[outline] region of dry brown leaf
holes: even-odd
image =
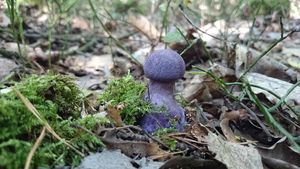
[[[190,83],[186,86],[182,92],[182,96],[188,101],[193,101],[191,100],[196,99],[199,101],[210,101],[215,98],[219,98],[223,96],[222,91],[221,91],[219,86],[210,76],[206,75],[195,75]],[[236,79],[234,74],[234,70],[225,67],[217,64],[215,64],[208,70],[210,70],[216,75],[220,78],[227,82],[235,81]]]
[[[134,156],[138,155],[141,157],[151,157],[151,156],[155,157],[159,156],[164,158],[169,156],[170,154],[167,152],[161,149],[158,145],[154,143],[150,143],[142,141],[131,141],[123,140],[116,138],[116,132],[118,131],[112,130],[108,131],[107,131],[101,140],[105,143],[108,148],[113,149],[120,149],[122,152],[123,153],[131,157],[136,157]]]
[[[149,40],[154,41],[158,40],[160,36],[160,33],[156,28],[146,17],[142,15],[134,14],[130,13],[128,17],[128,22],[132,25],[138,30],[140,31],[145,35],[146,35]]]
[[[198,142],[204,143],[206,142],[206,138],[208,134],[208,131],[206,127],[199,123],[196,123],[192,125],[190,130],[189,132],[192,136],[196,138]]]
[[[227,112],[223,112],[221,115],[220,120],[221,118],[220,126],[224,135],[229,141],[234,142],[238,142],[234,134],[229,125],[230,123],[230,121],[236,121],[247,116],[247,114],[246,110],[242,109],[239,110]]]
[[[122,111],[122,107],[121,105],[119,106],[113,107],[115,106],[109,105],[108,104],[107,110],[108,108],[107,112],[107,116],[112,119],[115,123],[116,127],[120,127],[123,126],[123,122],[121,117],[120,115],[121,109]]]
[[[114,64],[114,62],[112,58],[112,55],[108,54],[103,54],[105,55],[96,55],[88,57],[82,56],[83,55],[77,56],[73,56],[69,57],[64,61],[64,65],[74,72],[83,72],[90,73],[94,75],[100,75],[109,76],[110,74],[110,69],[113,68]]]

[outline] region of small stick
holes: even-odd
[[[24,169],[28,169],[30,168],[30,164],[34,154],[41,143],[45,135],[45,132],[46,128],[47,127],[43,126],[42,130],[38,138],[30,151],[30,152],[27,157],[26,162]]]

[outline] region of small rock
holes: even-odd
[[[0,80],[10,73],[12,70],[18,67],[16,63],[13,61],[9,59],[4,58],[0,58]]]
[[[99,168],[108,169],[135,169],[131,163],[132,159],[123,154],[119,151],[108,151],[106,150],[100,153],[96,153],[88,156],[83,159],[81,164],[76,168],[79,169],[101,169]]]
[[[134,160],[121,153],[121,151],[119,150],[110,151],[108,150],[104,150],[103,152],[90,155],[84,158],[81,163],[76,169],[127,169],[136,169],[137,167],[140,169],[157,169],[165,163],[162,162],[154,162],[154,161],[143,158],[139,160]],[[139,166],[135,166],[132,164],[135,164]]]

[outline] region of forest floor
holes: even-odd
[[[76,85],[84,95],[84,103],[80,104],[81,118],[90,115],[108,117],[110,122],[89,130],[80,125],[81,129],[101,140],[105,148],[94,150],[92,155],[83,148],[77,150],[85,152],[78,168],[219,168],[263,168],[267,169],[288,168],[300,168],[300,148],[299,144],[300,128],[300,90],[299,85],[300,71],[300,20],[282,17],[276,12],[269,15],[256,16],[255,19],[242,18],[231,20],[221,19],[213,22],[196,20],[179,7],[173,17],[161,16],[160,20],[135,13],[128,14],[126,21],[112,20],[94,12],[92,22],[81,15],[70,17],[63,13],[54,14],[36,5],[20,5],[19,16],[13,18],[6,12],[0,10],[0,96],[5,94],[7,89],[31,75],[59,74],[74,78]],[[181,55],[185,62],[186,70],[184,77],[177,81],[175,88],[176,98],[184,108],[187,121],[184,131],[162,130],[153,134],[144,132],[136,122],[127,125],[121,112],[129,106],[122,102],[112,105],[110,103],[120,98],[113,99],[104,104],[99,103],[99,97],[107,88],[112,80],[132,76],[135,81],[146,85],[148,81],[144,75],[143,64],[148,55],[153,51],[167,48],[172,49]],[[65,141],[59,139],[46,127],[47,136],[60,143],[72,143],[72,139]],[[29,150],[22,162],[38,166],[33,152],[33,158],[28,158]],[[38,141],[39,132],[34,135],[26,138],[18,136],[18,139],[30,139],[31,146]],[[7,151],[3,143],[9,139],[0,137],[0,157]],[[57,161],[48,165],[53,167],[54,163],[65,166],[72,166],[70,158],[61,163]],[[0,168],[14,168],[12,164],[0,161]],[[91,4],[89,11],[93,11],[93,4]],[[38,132],[43,128],[40,124]],[[77,13],[84,13],[84,9]]]

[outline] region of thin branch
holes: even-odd
[[[32,148],[30,152],[27,157],[26,162],[24,169],[28,169],[30,168],[30,164],[34,154],[41,143],[45,135],[45,132],[46,128],[45,125],[42,129],[42,130],[38,138]]]

